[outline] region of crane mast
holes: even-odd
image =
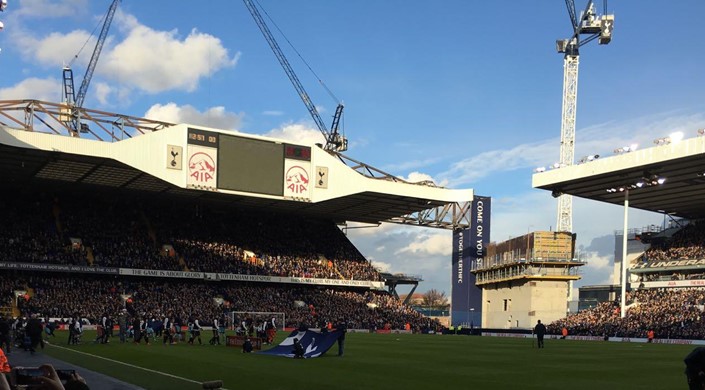
[[[78,131],[80,121],[77,116],[77,109],[82,108],[88,88],[90,83],[107,36],[108,32],[118,5],[121,0],[113,0],[106,14],[101,30],[81,84],[77,93],[75,91],[73,73],[72,69],[68,66],[63,68],[63,77],[64,97],[66,102],[71,108],[73,112],[69,125],[73,131]]]
[[[341,152],[347,150],[347,139],[338,132],[339,124],[344,107],[341,103],[337,105],[330,132],[319,114],[319,113],[290,64],[271,32],[256,6],[252,0],[243,0],[245,4],[276,57],[307,109],[319,130],[325,138],[326,142],[324,149],[331,152]]]
[[[76,96],[76,104],[78,107],[82,107],[88,87],[90,83],[104,44],[115,13],[120,0],[113,0],[109,8],[98,39],[87,68],[83,80]]]
[[[576,12],[574,0],[565,0],[570,19],[573,26],[573,34],[570,38],[556,41],[557,51],[564,54],[564,67],[560,153],[559,167],[572,166],[574,161],[578,79],[579,61],[579,47],[597,38],[599,44],[608,44],[611,40],[611,36],[614,23],[614,15],[606,15],[598,16],[592,0],[589,1],[579,18]],[[572,232],[572,199],[570,195],[562,194],[558,196],[557,231],[563,231]],[[588,35],[582,39],[581,35]]]

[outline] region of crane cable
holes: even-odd
[[[69,67],[71,67],[75,61],[89,42],[92,37],[94,36],[96,31],[97,31],[98,27],[102,25],[107,17],[109,10],[107,11],[99,21],[96,25],[91,33],[77,53],[74,56],[69,63]]]
[[[254,0],[259,8],[263,11],[266,16],[289,45],[309,70],[313,74],[329,95],[337,104],[341,104],[340,100],[338,99],[316,73],[290,41],[276,23],[258,1]]]

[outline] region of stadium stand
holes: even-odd
[[[153,270],[195,271],[240,274],[379,281],[380,275],[336,226],[333,221],[278,215],[262,210],[248,210],[193,203],[188,199],[171,199],[168,203],[156,196],[128,193],[112,195],[100,191],[72,188],[72,190],[35,193],[18,189],[13,194],[0,197],[0,213],[5,216],[5,229],[0,229],[0,241],[9,244],[0,253],[0,261],[14,263],[67,264],[90,267],[114,267]],[[360,288],[183,279],[4,270],[1,287],[3,301],[12,303],[22,316],[37,313],[44,317],[67,319],[77,314],[96,323],[105,312],[114,318],[124,307],[131,316],[154,318],[171,313],[184,319],[195,316],[206,322],[229,311],[285,312],[289,328],[303,323],[315,327],[345,318],[350,328],[373,329],[414,329],[438,328],[439,324],[426,318],[388,293]],[[13,300],[15,291],[27,291],[25,296]]]
[[[701,221],[700,223],[696,222],[689,224],[674,234],[670,239],[657,241],[652,242],[651,247],[645,252],[644,261],[686,260],[693,259],[705,259],[705,222]]]
[[[563,327],[567,328],[572,335],[610,336],[621,337],[646,337],[648,331],[653,330],[657,338],[697,339],[705,338],[705,290],[699,287],[683,288],[664,287],[658,288],[641,288],[630,291],[627,295],[627,314],[625,318],[620,318],[619,302],[604,302],[591,309],[585,310],[549,325],[549,331],[558,335]],[[642,282],[655,281],[670,281],[703,279],[705,275],[699,262],[705,259],[705,224],[702,220],[689,223],[669,237],[656,237],[649,240],[651,245],[640,260],[646,265],[666,261],[666,266],[649,268],[650,272],[639,274]],[[692,264],[685,262],[683,266],[683,260],[692,260]],[[676,266],[669,266],[670,262],[676,262]]]
[[[34,290],[28,300],[20,299],[20,310],[25,316],[29,313],[39,313],[46,317],[68,319],[77,313],[95,323],[105,313],[115,316],[124,308],[131,314],[154,318],[171,313],[183,319],[194,316],[205,321],[230,311],[254,311],[285,312],[287,321],[286,327],[296,327],[303,323],[312,327],[346,318],[351,328],[364,329],[403,329],[408,322],[416,330],[428,327],[429,321],[417,312],[386,293],[350,291],[336,289],[287,286],[267,286],[249,283],[155,280],[102,276],[67,277],[55,274],[28,274],[19,272],[12,275],[23,288]],[[130,296],[130,302],[124,301],[122,296]],[[306,305],[296,305],[295,301],[302,301]],[[215,297],[223,298],[219,304]]]
[[[636,290],[628,293],[627,298],[629,309],[625,318],[620,318],[619,302],[604,302],[591,309],[585,310],[552,323],[548,327],[550,334],[560,334],[561,328],[566,327],[571,335],[607,336],[614,337],[637,337],[646,338],[648,330],[654,330],[656,338],[689,339],[702,339],[705,335],[705,318],[703,314],[705,299],[705,290],[697,288],[679,290],[671,289],[646,289]]]
[[[114,201],[66,196],[61,199],[57,197],[18,202],[3,200],[0,209],[7,217],[7,228],[0,232],[0,240],[8,243],[8,248],[0,253],[0,259],[5,261],[169,270],[180,270],[357,280],[381,280],[378,272],[364,259],[333,222],[320,220],[306,220],[286,221],[290,216],[267,215],[263,212],[222,213],[202,207],[192,211],[187,204],[176,203],[173,207],[180,212],[165,207],[156,199],[133,204],[132,200]],[[173,254],[164,249],[165,245],[174,249]]]
[[[429,181],[412,183],[341,154],[333,153],[318,146],[129,116],[82,108],[69,111],[64,104],[29,100],[4,101],[0,108],[0,164],[4,191],[0,194],[0,274],[19,283],[1,287],[12,290],[2,311],[19,317],[33,312],[60,319],[78,314],[93,321],[106,312],[112,316],[124,306],[133,317],[154,317],[172,311],[183,319],[196,315],[204,322],[225,311],[284,312],[291,327],[303,323],[319,327],[322,322],[348,320],[350,328],[415,329],[440,326],[384,292],[385,280],[337,227],[348,222],[379,224],[383,222],[456,230],[469,227],[473,190],[441,188]],[[80,132],[70,125],[79,117]]]

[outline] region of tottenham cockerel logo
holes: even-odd
[[[301,194],[307,192],[309,183],[309,177],[307,171],[303,168],[299,166],[293,166],[287,170],[285,177],[286,177],[286,188],[291,192],[297,194]]]
[[[214,178],[216,167],[216,165],[212,157],[206,153],[202,152],[198,152],[193,154],[189,160],[189,175],[198,182],[207,183]]]

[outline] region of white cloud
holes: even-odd
[[[223,68],[233,66],[237,63],[239,53],[231,59],[227,50],[218,38],[194,29],[182,40],[179,36],[177,30],[167,31],[158,31],[139,23],[135,17],[130,15],[123,15],[119,20],[128,31],[126,38],[119,42],[107,53],[103,54],[101,74],[149,93],[157,93],[169,90],[178,90],[191,91],[195,90],[200,79],[211,75]]]
[[[3,100],[26,99],[32,99],[48,101],[61,101],[60,97],[62,89],[61,83],[57,79],[49,78],[43,79],[33,78],[29,78],[11,87],[0,89],[0,99]]]
[[[74,16],[82,10],[88,9],[88,0],[23,0],[16,3],[19,3],[19,7],[16,11],[17,15],[26,17],[45,18],[56,18]]]
[[[687,137],[695,136],[696,129],[705,127],[705,113],[689,114],[677,112],[665,112],[620,122],[608,122],[580,129],[576,133],[576,163],[583,155],[598,154],[604,156],[612,155],[615,148],[636,143],[645,147],[651,146],[654,139],[665,136],[675,131],[683,131]],[[453,187],[474,183],[500,172],[524,169],[530,174],[531,170],[539,166],[547,166],[557,161],[559,156],[559,140],[557,137],[537,142],[522,144],[505,149],[490,150],[452,164],[449,169],[436,175],[439,180],[446,181]]]
[[[32,58],[35,62],[45,66],[54,67],[58,73],[62,66],[70,64],[73,58],[88,39],[89,40],[85,47],[93,48],[95,44],[95,38],[89,38],[90,34],[86,31],[80,30],[76,30],[65,34],[57,32],[53,32],[41,39],[33,36],[21,28],[13,32],[13,41],[25,56]],[[93,51],[89,50],[83,51],[77,59],[78,63],[86,65]],[[84,72],[75,72],[74,77],[77,82],[76,89],[78,89]]]
[[[434,234],[422,234],[418,236],[406,246],[393,252],[396,255],[415,255],[419,256],[434,255],[439,255],[448,256],[449,260],[452,253],[451,237],[449,233],[436,233]]]
[[[284,113],[281,111],[272,110],[269,110],[262,112],[263,115],[268,116],[282,116]]]
[[[374,267],[381,272],[390,272],[391,266],[389,263],[371,260],[371,263],[373,267]]]
[[[194,91],[202,78],[210,76],[223,68],[235,66],[240,54],[231,57],[219,38],[193,29],[185,37],[181,37],[177,30],[165,31],[156,30],[139,23],[134,16],[122,13],[118,8],[114,22],[125,35],[111,34],[105,44],[96,71],[96,75],[120,84],[122,88],[127,88],[152,93],[157,93],[171,90]],[[12,40],[29,60],[43,65],[59,67],[65,65],[84,44],[90,35],[87,31],[77,30],[66,33],[53,32],[43,37],[36,37],[29,28],[19,25],[13,32]],[[91,38],[78,59],[79,63],[87,64],[95,45],[95,38]],[[76,6],[76,2],[66,1],[47,8],[60,14]],[[39,7],[45,2],[35,0]],[[82,80],[80,75],[76,74],[75,79]]]
[[[108,105],[108,98],[111,94],[115,92],[113,88],[109,84],[101,82],[97,82],[94,86],[95,91],[93,95],[98,102],[103,105]]]
[[[236,130],[240,125],[242,118],[242,114],[238,114],[226,111],[224,107],[220,106],[210,108],[202,113],[192,106],[188,105],[180,106],[172,102],[163,105],[159,104],[153,105],[145,114],[146,118],[168,122],[177,123],[184,123],[205,126],[220,129]]]
[[[292,142],[306,144],[325,143],[325,139],[321,132],[318,130],[299,123],[294,124],[290,123],[291,124],[286,124],[279,128],[271,130],[263,135],[264,136],[287,140]]]
[[[404,180],[412,183],[416,183],[424,181],[430,181],[439,186],[444,186],[448,185],[447,180],[439,181],[435,179],[430,175],[423,173],[414,171],[410,173],[405,177],[400,177]]]
[[[586,259],[592,268],[599,270],[611,270],[613,262],[613,256],[599,256],[594,252],[589,252],[589,257],[588,255]]]
[[[445,181],[451,186],[458,186],[476,182],[497,172],[510,171],[522,168],[534,167],[542,164],[546,166],[545,160],[546,156],[557,155],[557,142],[553,142],[532,143],[515,146],[509,149],[488,151],[472,157],[453,163],[448,170],[437,175],[441,181]]]

